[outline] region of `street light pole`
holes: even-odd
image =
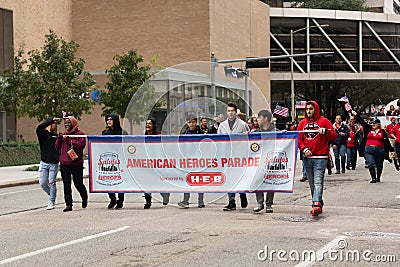
[[[295,105],[295,93],[294,74],[294,69],[293,46],[293,34],[306,29],[309,29],[317,27],[326,27],[330,25],[324,24],[323,25],[316,26],[318,25],[310,26],[298,29],[296,31],[290,30],[290,47],[291,55],[290,59],[291,69],[291,110],[292,121],[293,123],[296,118]]]
[[[292,122],[296,121],[295,120],[296,113],[295,110],[295,97],[294,78],[294,65],[293,60],[294,60],[293,56],[291,58],[290,56],[291,70],[291,112]],[[290,33],[290,39],[291,55],[293,55],[293,30],[291,28]]]

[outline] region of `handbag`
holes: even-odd
[[[71,147],[67,152],[67,154],[72,161],[74,161],[78,159],[78,157],[77,153],[74,151],[73,146],[71,141]]]

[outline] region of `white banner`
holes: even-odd
[[[134,193],[145,192],[151,193],[162,192],[253,192],[257,191],[292,192],[296,167],[297,133],[267,132],[269,133],[259,133],[224,135],[170,135],[148,136],[88,136],[89,152],[89,174],[90,192],[94,193],[115,192],[130,192]]]

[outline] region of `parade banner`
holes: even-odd
[[[265,132],[267,133],[205,135],[111,136],[88,136],[89,162],[89,180],[91,193],[117,192],[130,193],[146,192],[150,193],[163,192],[175,193],[180,192],[287,192],[293,192],[293,188],[297,155],[297,132]]]

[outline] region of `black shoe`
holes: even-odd
[[[332,170],[330,169],[328,169],[328,175],[331,175],[332,174]]]
[[[88,200],[89,199],[85,198],[83,199],[82,200],[82,208],[86,208],[88,204]]]
[[[350,166],[348,164],[346,167],[347,170],[350,170]]]
[[[117,203],[116,200],[111,200],[108,206],[108,209],[113,209]]]
[[[301,182],[304,182],[309,179],[306,177],[302,177],[298,180]]]
[[[198,204],[198,208],[205,208],[205,205],[203,204],[199,205]]]
[[[67,212],[72,211],[72,205],[67,205],[63,210],[63,212]]]
[[[257,207],[253,208],[253,212],[259,212],[263,210],[264,209],[264,205],[262,204],[258,204]]]
[[[273,213],[273,208],[270,206],[266,206],[266,213]]]
[[[376,183],[376,179],[373,179],[369,182],[372,183]]]
[[[398,171],[400,170],[400,166],[399,165],[398,160],[396,157],[394,160],[395,169]]]
[[[115,209],[121,209],[123,206],[123,201],[119,200],[118,199]]]
[[[230,203],[222,209],[225,211],[229,211],[236,210],[236,204],[234,203]]]
[[[241,203],[241,207],[244,208],[246,208],[248,205],[247,196],[244,194],[240,194]]]
[[[144,209],[150,209],[151,205],[151,203],[147,203],[144,205]]]

